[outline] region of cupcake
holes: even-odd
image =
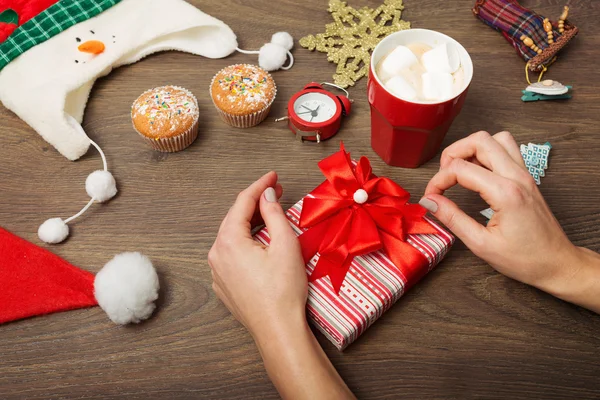
[[[210,94],[214,104],[224,122],[234,127],[245,128],[257,125],[265,119],[275,98],[277,89],[274,80],[268,72],[256,66],[244,64],[239,64],[227,67],[218,72],[213,78],[210,88]]]
[[[191,145],[198,135],[198,126],[199,114],[197,100],[193,94],[184,88],[173,86],[165,86],[146,91],[133,103],[131,114],[134,128],[146,142],[156,150],[163,152],[176,152],[184,149]]]

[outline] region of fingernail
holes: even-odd
[[[419,202],[419,204],[430,212],[435,214],[438,210],[438,205],[434,201],[427,198],[422,198]]]
[[[277,202],[277,197],[274,188],[270,187],[264,191],[264,195],[265,199],[269,202]]]

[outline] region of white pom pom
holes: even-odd
[[[86,191],[90,197],[95,198],[99,202],[104,202],[110,199],[116,195],[117,191],[115,179],[110,172],[102,170],[98,170],[93,172],[87,177],[85,185],[86,187]]]
[[[273,43],[283,47],[287,50],[291,50],[292,49],[294,44],[294,40],[293,38],[289,33],[285,32],[278,32],[272,35],[271,43]]]
[[[94,282],[95,296],[100,306],[114,323],[122,325],[130,323],[138,323],[150,317],[155,308],[154,302],[158,297],[159,283],[157,274],[150,260],[145,256],[137,252],[128,252],[117,255],[102,268],[97,274]]]
[[[280,69],[284,64],[286,60],[287,56],[287,50],[283,47],[279,45],[271,43],[267,43],[260,48],[259,53],[259,63],[260,67],[268,71],[274,71]]]
[[[65,240],[69,234],[69,228],[67,224],[60,218],[52,218],[47,220],[42,224],[40,226],[38,230],[38,236],[42,241],[50,244],[54,244],[59,243]]]

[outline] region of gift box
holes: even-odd
[[[454,237],[439,225],[426,217],[426,210],[418,204],[408,204],[410,194],[388,178],[379,178],[372,173],[369,160],[363,156],[358,162],[353,162],[342,146],[342,150],[318,163],[327,180],[285,212],[289,221],[300,241],[309,279],[307,314],[310,321],[341,351],[355,340],[411,287],[436,266],[448,252],[454,242]],[[263,228],[255,234],[255,240],[269,246],[270,238],[267,229]]]

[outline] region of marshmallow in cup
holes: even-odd
[[[427,72],[422,75],[422,85],[423,97],[427,100],[433,101],[441,99],[452,98],[454,91],[454,78],[452,74],[444,72]]]
[[[423,54],[421,58],[421,62],[424,68],[429,72],[437,72],[453,74],[459,69],[461,64],[460,60],[460,56],[455,46],[450,43],[444,43]]]
[[[418,63],[418,60],[414,53],[407,47],[403,46],[398,46],[381,62],[381,71],[386,77],[390,78],[401,73],[405,69],[409,68]]]

